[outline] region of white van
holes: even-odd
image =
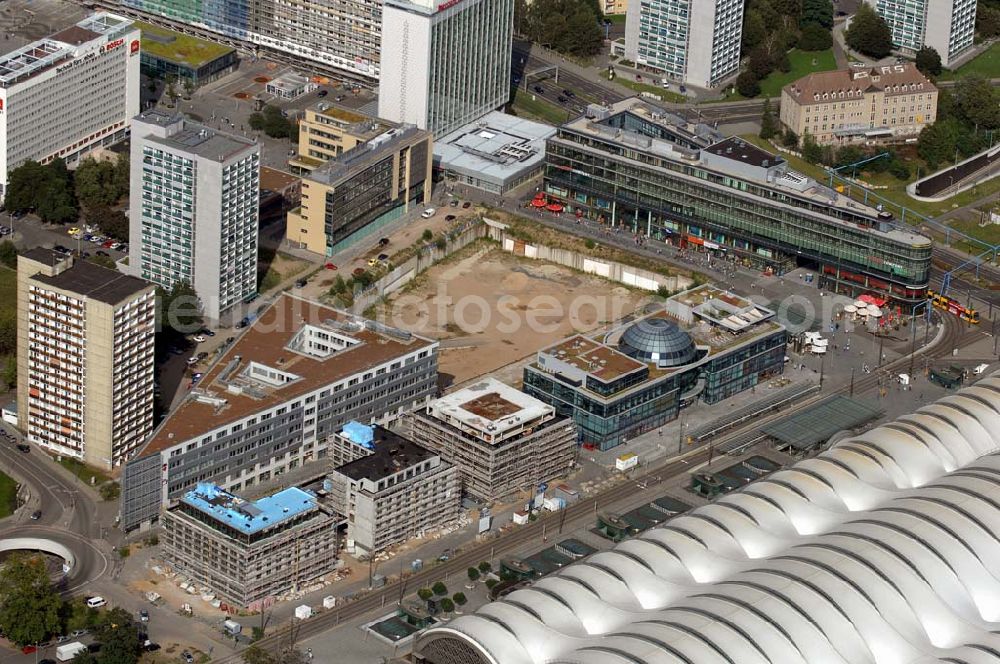
[[[106,601],[103,597],[99,596],[95,596],[87,599],[87,606],[90,608],[97,608],[102,607],[106,605]]]

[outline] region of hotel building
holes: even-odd
[[[29,160],[47,163],[57,158],[72,162],[90,150],[122,141],[128,134],[130,118],[139,112],[140,32],[127,18],[101,12],[52,35],[0,56],[0,199],[5,193],[9,171]]]

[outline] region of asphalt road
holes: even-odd
[[[111,564],[108,556],[94,542],[102,537],[98,523],[96,503],[87,490],[43,452],[33,447],[30,453],[20,452],[13,443],[1,442],[0,447],[0,468],[9,473],[30,492],[29,503],[12,516],[0,523],[0,539],[19,537],[41,537],[61,543],[73,552],[78,562],[69,575],[66,592],[75,592],[104,575]],[[29,520],[28,515],[36,509],[42,510],[41,518],[35,521]]]
[[[350,602],[341,608],[327,611],[293,626],[287,625],[256,643],[264,649],[277,648],[289,641],[290,630],[295,629],[295,640],[300,641],[360,617],[371,611],[394,604],[407,593],[450,575],[460,576],[468,567],[476,565],[483,560],[496,559],[533,540],[543,543],[546,532],[554,535],[565,529],[573,530],[623,499],[634,499],[637,485],[643,484],[647,487],[644,491],[652,497],[664,477],[673,477],[685,474],[692,468],[708,460],[714,452],[707,446],[702,446],[664,464],[651,468],[643,475],[615,486],[594,497],[576,502],[560,512],[544,514],[537,520],[495,539],[484,541],[460,552],[445,563],[423,569],[402,580],[392,581],[382,588]],[[948,316],[943,319],[944,331],[929,347],[911,356],[905,355],[881,368],[888,373],[903,369],[911,363],[922,363],[924,356],[931,359],[950,355],[952,351],[978,341],[981,337],[955,318]],[[721,445],[788,413],[779,411],[753,421],[712,441],[712,445]],[[878,385],[879,375],[871,372],[853,381],[853,391],[860,394]],[[849,386],[845,385],[837,389],[827,390],[797,405],[798,410],[834,394],[848,392]],[[239,653],[214,660],[220,664],[236,664],[242,661]]]

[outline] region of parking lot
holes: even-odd
[[[62,226],[44,223],[37,216],[30,214],[12,217],[7,211],[0,212],[0,237],[11,237],[17,247],[23,249],[38,247],[49,247],[67,253],[73,251],[84,257],[96,255],[104,255],[117,262],[127,255],[128,246],[120,243],[114,247],[115,241],[101,236],[96,228],[90,233],[84,224]],[[79,233],[69,234],[72,229],[78,229]]]

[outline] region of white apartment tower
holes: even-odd
[[[383,11],[381,57],[378,115],[390,121],[413,124],[432,133],[435,137],[442,136],[504,105],[509,99],[514,0],[451,0],[441,3],[431,0],[386,0]]]
[[[29,442],[108,470],[126,461],[153,431],[154,376],[155,286],[144,281],[86,261],[78,261],[48,249],[36,248],[23,253],[18,260],[17,290],[18,306],[18,423]]]
[[[639,65],[661,72],[665,78],[704,88],[716,87],[739,72],[744,0],[635,0],[628,3],[626,19],[626,57]]]
[[[57,33],[0,56],[0,198],[4,194],[10,170],[30,159],[45,163],[59,157],[70,163],[89,150],[120,141],[126,137],[130,118],[139,112],[140,31],[128,19],[108,13],[98,13]]]
[[[945,66],[952,66],[955,60],[965,53],[973,46],[977,4],[977,0],[866,0],[886,20],[892,31],[893,46],[906,53],[913,54],[924,46],[934,47]]]
[[[205,317],[214,322],[228,310],[256,292],[257,249],[259,212],[259,146],[248,139],[219,132],[162,111],[150,110],[132,119],[130,191],[130,273],[169,289],[182,280],[192,285],[200,298]]]

